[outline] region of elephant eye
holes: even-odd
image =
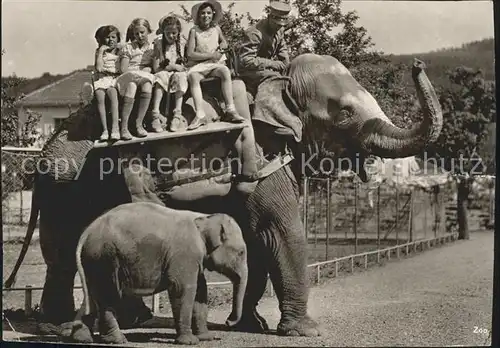
[[[350,127],[352,122],[353,117],[352,116],[352,112],[349,107],[344,107],[339,111],[338,120],[336,126],[339,128],[345,129]]]

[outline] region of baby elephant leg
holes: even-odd
[[[199,344],[199,339],[193,333],[191,328],[193,309],[195,300],[197,283],[198,272],[194,271],[195,272],[185,272],[185,274],[177,276],[178,279],[168,281],[173,285],[169,287],[168,292],[175,324],[177,336],[175,340],[175,344],[192,345]]]
[[[114,309],[109,307],[100,307],[99,328],[99,332],[103,343],[108,344],[123,344],[128,342],[126,338],[119,328],[117,320],[115,316]]]
[[[99,312],[99,332],[101,340],[106,344],[122,344],[127,343],[127,340],[121,331],[116,316],[116,311],[121,301],[120,293],[118,293],[117,286],[110,275],[107,277],[103,276],[99,277],[100,283],[94,297],[96,301]],[[113,272],[103,272],[103,274],[113,274]],[[102,266],[103,271],[107,269]]]
[[[198,280],[195,301],[193,311],[192,325],[194,334],[197,336],[200,341],[210,341],[215,339],[215,335],[211,332],[210,333],[207,326],[208,312],[208,304],[207,306],[208,298],[207,287],[206,280],[204,274],[200,272],[198,276]]]

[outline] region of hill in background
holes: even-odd
[[[423,53],[403,55],[388,55],[386,56],[391,62],[408,66],[412,64],[414,58],[417,58],[425,62],[427,66],[426,72],[434,86],[444,88],[450,85],[447,76],[447,71],[452,70],[460,66],[465,66],[476,69],[481,69],[486,80],[495,80],[494,55],[495,57],[494,38],[489,38],[464,44],[460,47],[440,49],[440,50]],[[405,78],[408,78],[408,82],[412,84],[410,74],[405,74]]]

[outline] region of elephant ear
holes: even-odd
[[[223,244],[227,237],[222,223],[220,214],[213,214],[206,216],[201,216],[194,219],[194,222],[206,244],[208,254],[212,253],[216,249]]]
[[[302,141],[302,130],[303,126],[302,122],[298,116],[299,111],[295,102],[289,93],[288,88],[290,81],[288,77],[282,76],[273,76],[263,81],[259,86],[254,102],[254,111],[253,120],[262,122],[275,128],[274,134],[283,135],[292,135],[297,142]]]

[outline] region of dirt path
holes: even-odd
[[[403,260],[391,262],[382,267],[328,281],[311,289],[309,304],[310,315],[321,323],[325,334],[318,338],[277,337],[273,334],[261,335],[216,331],[222,341],[203,343],[201,347],[288,346],[410,346],[490,345],[488,334],[474,332],[475,327],[481,330],[491,330],[493,269],[493,231],[473,232],[470,242],[459,241]],[[139,329],[125,331],[131,346],[154,347],[172,343],[174,330],[164,329]],[[275,328],[279,320],[276,298],[266,298],[260,304],[259,311],[268,321],[271,328]],[[220,307],[210,311],[209,319],[211,323],[223,324],[229,312],[228,307]],[[170,319],[157,318],[155,324],[172,324]],[[13,333],[4,332],[4,339],[13,339]]]

